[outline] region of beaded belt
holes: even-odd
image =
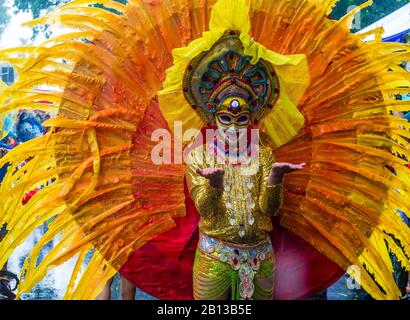
[[[226,242],[210,237],[200,232],[200,237],[198,246],[199,250],[208,256],[224,263],[228,263],[232,269],[238,272],[240,280],[239,291],[240,294],[243,299],[251,299],[254,292],[254,286],[253,281],[256,272],[259,268],[262,261],[270,259],[273,255],[273,249],[269,235],[265,240],[253,245],[245,245]]]

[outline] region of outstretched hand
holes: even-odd
[[[293,172],[299,170],[303,169],[305,167],[306,163],[293,164],[292,163],[280,162],[275,162],[272,166],[271,172],[269,176],[268,183],[268,185],[272,185],[281,183],[283,178],[284,174]]]
[[[225,172],[224,169],[220,168],[206,168],[202,169],[198,168],[197,167],[196,172],[203,177],[209,180],[210,185],[215,188],[222,189],[223,187],[223,177]]]

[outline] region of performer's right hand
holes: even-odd
[[[206,168],[202,169],[197,167],[196,172],[203,177],[209,180],[210,185],[215,188],[222,189],[223,187],[223,183],[224,169],[220,168]]]

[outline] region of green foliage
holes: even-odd
[[[10,20],[10,17],[7,11],[7,8],[4,2],[0,2],[0,37],[4,30]]]
[[[410,2],[410,0],[374,0],[374,4],[369,8],[367,8],[361,12],[361,27],[363,28],[382,18],[406,4]],[[14,0],[14,4],[17,10],[22,11],[31,12],[34,18],[38,18],[41,14],[41,10],[47,10],[62,3],[67,2],[67,0]],[[340,0],[337,4],[331,16],[336,19],[337,19],[345,15],[349,6],[359,5],[365,2],[367,0]],[[1,10],[2,1],[0,1],[0,22],[2,21]],[[128,0],[115,0],[118,2],[125,4]],[[95,1],[98,3],[98,0]]]
[[[27,12],[31,12],[34,19],[39,17],[44,14],[44,10],[47,11],[53,10],[52,9],[70,1],[71,0],[14,0],[14,5],[16,12],[20,11]],[[48,26],[41,26],[34,28],[33,39],[40,33],[45,33],[47,38],[51,35]],[[116,1],[125,4],[128,0],[114,0]],[[98,0],[95,2],[98,3]]]
[[[41,14],[43,9],[44,10],[49,9],[49,8],[60,4],[68,1],[60,0],[14,0],[14,5],[17,11],[30,12],[32,13],[34,19],[39,17]]]
[[[48,11],[55,7],[68,2],[71,0],[14,0],[14,5],[15,13],[22,12],[31,12],[33,19],[39,18],[44,12],[44,10]],[[49,38],[51,34],[47,25],[43,26],[34,27],[32,39],[33,41],[39,33],[44,33],[46,36],[46,38]]]
[[[116,10],[108,8],[99,3],[96,3],[94,6],[96,7],[103,8],[109,11],[119,14]],[[126,4],[128,0],[114,0],[114,1],[124,4]]]
[[[374,4],[370,7],[365,9],[361,12],[360,23],[360,27],[363,28],[371,24],[398,9],[402,6],[410,2],[410,0],[374,0]],[[70,1],[71,0],[14,0],[14,7],[16,12],[21,11],[31,13],[34,19],[42,15],[44,10],[48,11],[57,6]],[[350,6],[359,5],[365,2],[367,0],[339,0],[334,9],[331,15],[331,18],[338,19],[346,14]],[[10,19],[5,5],[5,1],[0,0],[0,35],[3,31]],[[42,29],[36,28],[34,35],[34,38],[38,32],[47,32],[47,27],[40,28]],[[126,0],[114,0],[124,4],[128,1]],[[101,4],[98,4],[98,0],[96,0],[96,6],[104,8]]]
[[[33,16],[33,18],[37,18],[41,15],[41,11],[44,10],[48,10],[52,7],[57,6],[63,3],[68,2],[67,0],[14,0],[14,4],[17,10],[20,11],[31,12]],[[123,4],[127,2],[127,0],[115,0],[118,2],[123,3]],[[98,3],[98,0],[96,0],[96,3]]]
[[[386,16],[395,11],[404,5],[410,2],[410,0],[373,0],[373,5],[363,10],[362,10],[360,18],[360,27],[364,28],[381,19]],[[337,19],[341,18],[347,13],[350,6],[357,6],[367,1],[365,0],[340,0],[336,5],[331,15],[332,18]]]

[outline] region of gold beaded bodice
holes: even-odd
[[[215,156],[208,154],[205,148],[198,148],[191,152],[186,174],[189,192],[201,217],[199,227],[200,231],[209,236],[226,241],[238,243],[251,243],[259,241],[265,238],[267,233],[272,230],[272,216],[278,212],[283,200],[283,191],[282,184],[268,186],[268,179],[274,159],[270,148],[260,147],[258,161],[252,161],[247,165],[236,166],[229,164],[222,164],[215,160]],[[224,189],[218,189],[211,186],[208,180],[197,173],[196,168],[224,168]]]

